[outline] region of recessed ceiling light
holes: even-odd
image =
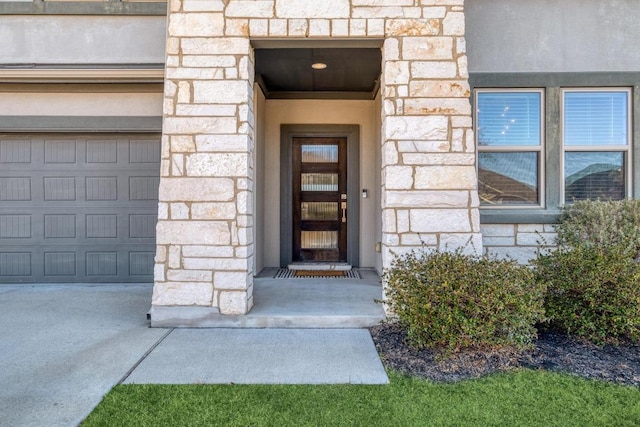
[[[327,68],[327,64],[319,62],[311,64],[311,67],[316,70],[322,70]]]

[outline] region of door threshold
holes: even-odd
[[[319,271],[349,271],[353,268],[350,264],[342,262],[295,262],[288,265],[288,270],[296,270]]]

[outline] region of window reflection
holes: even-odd
[[[625,198],[624,152],[566,152],[565,157],[565,203],[569,203],[575,200],[595,199],[608,200],[620,200]]]
[[[479,194],[482,205],[539,205],[538,172],[538,152],[499,153],[493,152],[483,152],[478,154],[478,166]]]
[[[477,101],[477,118],[478,122],[477,129],[479,146],[535,146],[540,145],[541,137],[540,123],[541,117],[541,94],[537,92],[483,92],[478,94]]]

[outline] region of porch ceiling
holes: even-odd
[[[278,48],[276,49],[255,49],[255,67],[256,79],[268,99],[373,99],[378,89],[381,70],[381,53],[379,48]],[[323,63],[328,66],[322,70],[315,70],[310,66],[315,63]]]

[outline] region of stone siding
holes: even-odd
[[[389,267],[394,255],[424,246],[446,250],[464,247],[467,251],[478,253],[483,250],[480,232],[475,161],[475,151],[469,99],[470,92],[465,47],[463,1],[382,2],[370,0],[369,12],[383,4],[388,7],[389,18],[385,20],[385,38],[383,50],[382,101],[382,179],[383,267]]]
[[[382,110],[382,266],[390,266],[393,255],[416,247],[421,242],[444,249],[464,246],[473,252],[481,251],[475,158],[464,33],[464,0],[170,0],[169,5],[161,178],[157,234],[158,244],[153,302],[154,306],[189,305],[217,308],[221,314],[246,314],[252,307],[253,260],[254,138],[253,84],[254,64],[250,39],[383,39],[381,92]]]
[[[500,258],[512,258],[522,264],[529,264],[531,260],[535,258],[541,249],[554,246],[556,237],[555,226],[551,224],[483,224],[481,227],[485,253],[490,256]]]

